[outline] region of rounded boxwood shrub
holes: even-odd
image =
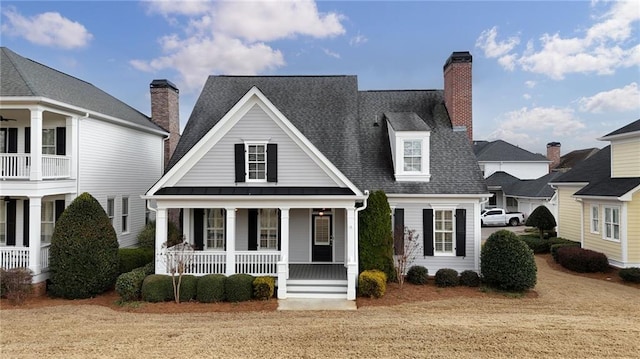
[[[254,277],[250,275],[246,274],[235,274],[228,277],[225,283],[225,295],[228,301],[232,302],[236,302],[247,301],[251,299],[253,292],[253,285]]]
[[[115,288],[116,292],[120,295],[122,301],[135,301],[140,299],[141,295],[141,291],[143,282],[147,274],[144,267],[140,267],[128,272],[122,274],[117,278]]]
[[[78,196],[64,211],[56,223],[51,242],[50,253],[50,275],[51,283],[49,290],[51,295],[70,299],[87,298],[94,296],[112,288],[118,275],[118,243],[115,231],[105,211],[96,199],[86,192]]]
[[[154,250],[149,248],[119,248],[119,273],[126,273],[131,271],[137,268],[142,267],[154,260]]]
[[[195,276],[191,275],[182,275],[180,282],[180,302],[185,302],[190,301],[196,298],[197,292],[197,285],[199,278]],[[175,279],[176,283],[178,283],[178,277],[176,274]]]
[[[602,272],[606,272],[610,270],[610,266],[606,255],[602,253],[577,247],[562,247],[557,249],[557,253],[558,263],[567,269],[577,272],[585,273]]]
[[[206,303],[220,302],[225,300],[225,283],[227,277],[221,274],[212,274],[208,275],[204,275],[198,279],[196,298],[199,302]]]
[[[458,272],[456,270],[448,268],[442,268],[437,271],[435,275],[435,284],[439,287],[449,287],[458,286],[459,282]]]
[[[155,274],[155,262],[153,261],[151,262],[146,264],[143,268],[146,274],[146,275]]]
[[[172,280],[171,276],[154,274],[146,277],[143,282],[141,292],[142,300],[149,302],[161,302],[174,300],[174,296]]]
[[[631,267],[629,268],[624,268],[619,270],[619,276],[626,282],[636,283],[640,283],[640,268],[638,267]]]
[[[263,276],[255,278],[253,282],[254,293],[254,297],[261,300],[268,300],[273,296],[275,288],[275,278],[268,276]]]
[[[361,272],[358,278],[358,287],[359,295],[365,297],[375,298],[379,298],[383,296],[386,291],[386,287],[387,277],[385,273],[379,270],[366,270]]]
[[[488,285],[502,290],[513,291],[523,291],[534,287],[537,280],[537,269],[533,252],[529,247],[512,232],[507,230],[501,230],[492,234],[487,240],[481,250],[481,274],[484,282]]]
[[[558,261],[558,256],[557,252],[559,248],[566,247],[579,247],[582,245],[578,242],[568,241],[566,243],[562,243],[552,244],[550,247],[550,252],[552,256],[552,257],[557,264]]]
[[[423,266],[415,265],[410,267],[407,273],[406,279],[409,283],[418,285],[422,285],[427,283],[428,279],[428,269]]]
[[[472,287],[478,287],[481,283],[481,281],[479,275],[474,271],[470,270],[466,270],[462,272],[461,271],[459,280],[460,284],[465,286]]]

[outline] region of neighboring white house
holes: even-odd
[[[0,230],[0,268],[28,267],[35,273],[34,283],[42,282],[47,276],[49,246],[56,220],[75,197],[81,193],[88,192],[100,202],[111,219],[121,247],[136,244],[136,236],[145,224],[148,212],[145,201],[139,198],[163,173],[164,140],[169,134],[144,115],[91,84],[21,56],[2,46],[0,50],[1,75],[0,88]]]
[[[490,196],[471,147],[471,54],[457,51],[447,61],[444,68],[445,90],[359,91],[356,76],[209,76],[164,176],[148,190],[146,198],[156,203],[156,246],[159,252],[167,238],[167,214],[174,209],[181,210],[183,234],[196,248],[193,264],[186,271],[194,275],[243,273],[278,276],[278,298],[328,297],[354,299],[358,265],[358,215],[367,205],[368,191],[385,190],[392,208],[397,249],[402,248],[404,227],[415,229],[420,241],[419,253],[413,264],[426,266],[431,274],[444,267],[460,270],[479,270],[480,234],[480,204]],[[162,260],[158,256],[156,273],[165,272]]]

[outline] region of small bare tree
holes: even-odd
[[[410,264],[414,261],[418,253],[419,243],[418,241],[419,235],[415,233],[416,231],[405,226],[404,231],[404,240],[402,246],[403,251],[395,256],[395,267],[398,282],[402,288],[404,282],[406,273]]]
[[[167,242],[164,243],[162,248],[163,252],[162,258],[164,258],[167,270],[171,274],[174,293],[174,298],[176,303],[180,303],[180,289],[183,275],[188,267],[193,262],[194,256],[194,247],[186,241],[184,241],[176,245],[167,248]]]

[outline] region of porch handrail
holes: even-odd
[[[41,270],[44,271],[48,271],[49,267],[49,253],[51,245],[50,243],[45,243],[41,245],[41,254],[40,258],[41,264]]]
[[[236,265],[236,273],[244,273],[256,276],[263,275],[277,276],[277,263],[280,258],[280,251],[235,251]]]
[[[22,267],[29,268],[29,247],[14,247],[0,247],[0,268],[7,269],[19,268]]]
[[[0,156],[0,178],[23,179],[28,179],[30,175],[29,162],[30,154],[6,153],[2,153]]]
[[[70,177],[70,157],[66,156],[56,155],[42,155],[42,175],[43,179],[59,178],[63,178]]]
[[[210,251],[193,251],[191,264],[186,267],[186,274],[200,275],[213,274],[225,274],[226,266],[226,252]]]

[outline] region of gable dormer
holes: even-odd
[[[412,112],[389,112],[384,114],[386,119],[391,150],[395,177],[396,181],[417,182],[428,182],[430,179],[430,128],[418,115]]]

